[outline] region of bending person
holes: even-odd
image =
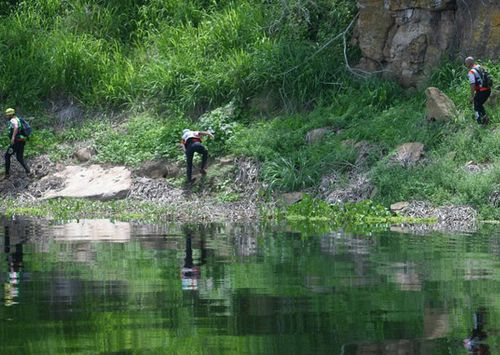
[[[192,131],[189,129],[184,129],[182,133],[182,138],[181,145],[184,151],[186,156],[187,168],[187,182],[192,183],[196,180],[192,176],[193,160],[195,152],[202,155],[202,160],[200,169],[200,173],[204,175],[206,174],[207,165],[208,159],[208,151],[202,143],[202,136],[209,136],[210,138],[214,138],[213,133],[206,131]]]

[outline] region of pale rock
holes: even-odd
[[[406,202],[402,201],[404,202],[399,202],[391,204],[390,206],[390,210],[393,212],[399,212],[403,210],[404,209],[409,206],[409,202]]]
[[[41,182],[45,179],[61,179],[63,182],[63,189],[56,191],[48,190],[42,197],[42,199],[49,199],[61,197],[74,198],[83,198],[101,200],[123,199],[129,194],[132,186],[131,171],[124,167],[119,166],[115,167],[106,168],[100,165],[92,165],[88,166],[66,166],[65,169],[52,175],[44,177]]]
[[[285,193],[281,195],[279,199],[281,203],[285,206],[289,206],[301,201],[304,197],[304,193],[302,192],[292,192],[290,193]]]
[[[75,150],[74,157],[80,162],[86,162],[92,159],[92,158],[96,153],[95,149],[91,147],[83,147],[85,148],[81,148],[76,151]]]
[[[405,166],[410,166],[420,161],[424,154],[424,144],[417,142],[409,142],[398,146],[391,160],[396,163]]]
[[[428,120],[435,121],[449,121],[453,119],[457,114],[457,110],[455,105],[452,100],[448,98],[445,94],[438,89],[434,87],[430,87],[426,89],[426,115]]]

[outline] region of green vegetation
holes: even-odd
[[[19,207],[15,200],[10,199],[3,202],[5,208],[3,212],[7,217],[18,216],[22,216],[43,217],[60,221],[65,221],[77,219],[108,218],[113,220],[128,221],[160,222],[162,217],[167,217],[171,212],[168,207],[137,201],[115,201],[103,202],[78,199],[57,199],[40,202],[36,202],[24,207]]]
[[[249,97],[265,90],[280,90],[288,105],[294,106],[306,100],[316,99],[325,87],[323,83],[344,70],[330,59],[341,54],[342,42],[338,41],[324,49],[320,46],[331,38],[332,31],[344,29],[352,19],[356,3],[351,0],[320,1],[305,3],[298,1],[256,1],[156,0],[152,1],[130,0],[95,1],[81,0],[67,2],[44,0],[35,2],[11,1],[11,5],[1,2],[0,46],[3,54],[1,66],[4,74],[0,80],[0,88],[5,104],[37,108],[43,101],[62,98],[74,98],[86,105],[94,106],[136,109],[151,108],[162,111],[173,106],[197,112],[226,103],[230,98],[242,102]]]
[[[355,142],[370,144],[362,166],[375,188],[373,203],[385,205],[402,200],[427,200],[437,205],[468,204],[479,210],[482,218],[500,220],[499,207],[490,198],[500,187],[500,131],[498,127],[499,108],[489,107],[493,123],[486,128],[476,126],[467,99],[468,90],[463,65],[455,62],[443,63],[431,76],[428,83],[444,91],[457,105],[460,113],[452,123],[428,123],[424,117],[425,98],[421,90],[406,92],[394,83],[373,78],[364,80],[351,76],[343,63],[344,51],[342,33],[354,19],[356,8],[354,0],[285,1],[129,0],[96,1],[80,0],[69,2],[44,0],[35,2],[13,1],[0,3],[0,47],[2,51],[0,90],[3,105],[34,113],[35,132],[28,148],[28,154],[49,153],[54,160],[70,158],[74,142],[87,141],[98,150],[96,162],[135,165],[145,160],[161,157],[176,160],[184,159],[178,145],[180,131],[187,126],[198,129],[214,129],[217,139],[206,141],[213,157],[229,154],[254,157],[262,162],[261,179],[274,191],[316,190],[323,176],[334,174],[347,183],[354,170],[359,151]],[[416,141],[424,143],[426,160],[412,168],[389,164],[388,156],[399,144]],[[92,118],[63,125],[48,113],[48,104],[59,102],[78,102]],[[304,138],[310,130],[324,127],[332,129],[321,142],[310,144]],[[469,161],[488,167],[482,173],[472,173],[464,168]],[[237,194],[218,191],[218,201],[226,202],[238,199]],[[500,64],[485,63],[497,81],[500,76]],[[354,63],[358,55],[356,48],[347,47],[347,58]]]
[[[347,203],[340,205],[332,205],[322,200],[306,195],[301,201],[290,206],[281,212],[283,214],[280,218],[285,218],[293,228],[307,235],[313,231],[324,230],[325,232],[340,229],[359,232],[363,231],[368,232],[380,229],[385,230],[392,225],[404,223],[413,224],[423,223],[430,224],[435,223],[436,219],[403,217],[393,215],[390,210],[383,206],[376,204],[369,200],[357,203]]]

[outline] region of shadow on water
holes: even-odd
[[[358,234],[335,231],[305,235],[282,226],[224,224],[146,225],[100,220],[84,220],[65,223],[3,219],[1,228],[4,254],[2,260],[3,304],[0,309],[2,353],[214,353],[443,354],[489,354],[500,350],[500,305],[498,298],[500,287],[500,242],[498,233],[490,232],[471,235],[442,234],[413,235],[388,231]]]

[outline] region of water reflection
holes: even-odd
[[[497,350],[500,309],[497,299],[500,291],[500,266],[494,246],[499,245],[497,234],[455,235],[436,234],[420,236],[389,232],[366,235],[335,231],[318,235],[305,235],[276,226],[218,224],[149,226],[101,220],[89,221],[51,224],[34,221],[4,221],[2,272],[4,283],[3,305],[0,309],[0,319],[15,320],[0,325],[1,353],[25,353],[27,341],[43,353],[232,353],[423,354],[476,353]]]
[[[7,276],[4,285],[4,302],[5,306],[11,306],[16,304],[19,296],[19,288],[23,275],[23,241],[19,235],[15,233],[15,229],[12,228],[13,233],[11,233],[11,228],[13,226],[4,225],[4,252],[6,256],[7,266]]]
[[[127,242],[131,239],[132,228],[131,224],[126,222],[112,221],[106,219],[86,220],[81,220],[55,225],[52,228],[53,237],[57,240],[74,241],[97,241],[122,242]]]
[[[199,237],[200,241],[200,255],[199,260],[195,263],[193,256],[193,249],[192,244],[194,236],[194,231],[192,226],[187,225],[183,227],[183,231],[185,235],[185,253],[184,264],[181,271],[182,290],[198,290],[198,286],[199,280],[201,276],[201,271],[200,267],[206,262],[206,258],[207,250],[205,244],[205,239],[203,235]]]
[[[469,354],[490,354],[490,348],[486,341],[488,336],[485,330],[486,320],[486,316],[487,316],[485,308],[480,308],[474,313],[473,318],[473,327],[471,331],[470,337],[464,340],[464,347],[468,350]]]

